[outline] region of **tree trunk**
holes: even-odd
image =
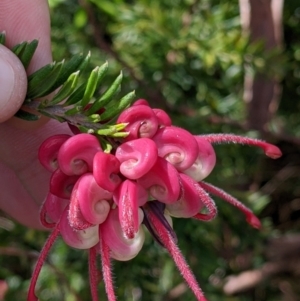
[[[280,46],[282,42],[282,13],[284,0],[239,0],[241,17],[241,23],[245,34],[249,34],[252,42],[255,42],[261,40],[264,42],[266,52]],[[263,132],[267,131],[267,125],[276,111],[281,93],[281,88],[278,79],[259,73],[254,76],[246,73],[244,85],[244,99],[248,106],[247,117],[247,124],[250,129],[255,129]]]

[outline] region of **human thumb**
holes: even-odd
[[[11,118],[19,109],[22,105],[26,95],[27,87],[27,76],[24,68],[21,62],[14,53],[4,46],[0,44],[0,123],[1,123]]]

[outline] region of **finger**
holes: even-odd
[[[26,93],[27,89],[27,78],[26,73],[22,64],[18,58],[8,49],[4,46],[0,44],[0,123],[1,123],[11,118],[18,110],[21,106],[25,98]]]
[[[0,184],[1,191],[0,202],[0,209],[5,212],[14,219],[25,226],[40,229],[42,229],[42,226],[39,220],[39,205],[34,201],[33,201],[31,196],[26,189],[27,188],[22,186],[18,178],[16,173],[0,162],[0,169],[4,176],[3,180]]]
[[[6,47],[11,48],[15,45],[24,41],[30,41],[37,38],[39,41],[38,47],[30,64],[27,69],[27,73],[30,74],[52,61],[50,34],[50,22],[49,9],[47,0],[26,0],[28,1],[20,0],[0,0],[0,31],[6,31]],[[11,118],[8,122],[13,126],[20,128],[34,129],[39,127],[49,120],[43,117],[35,122],[29,122],[15,118]],[[2,94],[2,85],[0,85],[0,90]],[[15,111],[15,107],[13,107],[11,111]]]
[[[41,204],[45,198],[49,189],[49,180],[51,173],[45,170],[40,163],[38,159],[38,151],[39,147],[44,140],[53,135],[60,134],[72,134],[70,130],[66,124],[62,124],[51,119],[47,124],[37,129],[30,131],[23,128],[19,129],[12,127],[5,123],[0,126],[0,135],[1,139],[0,146],[0,208],[22,224],[36,228],[42,227],[39,221],[39,209]]]
[[[48,4],[47,0],[0,0],[0,31],[6,30],[7,37],[6,46],[10,48],[19,43],[26,41],[30,41],[34,39],[39,39],[39,44],[37,50],[30,65],[27,70],[29,74],[40,68],[44,65],[52,62],[50,35],[50,20]]]

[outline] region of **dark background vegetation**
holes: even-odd
[[[210,133],[234,133],[267,140],[279,146],[283,152],[283,157],[276,161],[266,158],[260,150],[238,145],[219,145],[215,147],[217,154],[217,166],[207,180],[229,192],[249,206],[261,219],[263,226],[261,231],[253,230],[245,221],[243,215],[234,208],[216,199],[219,210],[218,218],[214,222],[206,223],[183,219],[174,220],[174,227],[178,235],[179,245],[206,294],[208,300],[241,301],[300,301],[299,277],[300,273],[300,187],[300,112],[300,5],[298,0],[285,1],[282,14],[283,39],[268,46],[269,32],[265,32],[265,40],[261,35],[257,37],[250,27],[242,30],[239,1],[209,0],[78,0],[50,0],[52,23],[53,53],[55,59],[70,58],[74,53],[92,51],[91,67],[108,60],[111,74],[106,78],[109,84],[122,68],[125,76],[123,93],[135,89],[138,97],[148,99],[152,106],[166,109],[172,117],[175,124],[186,128],[195,134]],[[120,300],[171,300],[195,300],[166,252],[147,235],[145,245],[139,255],[130,262],[114,262],[115,288]],[[7,281],[9,288],[4,299],[8,301],[25,300],[32,269],[41,248],[48,234],[24,228],[1,213],[0,222],[0,278]],[[38,284],[38,293],[42,301],[90,301],[88,277],[87,255],[84,251],[72,250],[59,239],[44,266]],[[268,93],[263,95],[264,87],[269,84],[279,92],[274,106]],[[247,89],[257,96],[246,105],[243,93]],[[246,86],[244,82],[254,77],[258,85]],[[257,14],[255,22],[268,22],[268,18]],[[99,287],[100,300],[106,300],[102,283]],[[271,1],[258,1],[262,12]]]

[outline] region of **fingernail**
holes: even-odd
[[[0,123],[5,121],[11,118],[18,111],[22,104],[25,98],[27,89],[27,76],[24,68],[20,60],[9,49],[2,45],[0,45]]]
[[[5,60],[0,58],[0,111],[3,111],[8,104],[11,98],[14,89],[15,77],[14,71],[11,65]]]

